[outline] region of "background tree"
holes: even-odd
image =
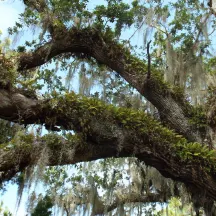
[[[3,203],[1,200],[0,207],[0,213],[4,216],[12,216],[12,214],[8,209],[3,207]]]
[[[39,32],[35,40],[26,42],[15,50],[10,49],[10,42],[8,38],[1,41],[0,68],[0,114],[1,118],[0,179],[3,187],[5,182],[12,180],[19,184],[19,204],[23,190],[40,181],[47,183],[46,192],[53,206],[69,215],[87,212],[93,215],[110,213],[122,215],[138,214],[155,215],[155,202],[165,203],[173,196],[181,197],[181,206],[192,202],[197,216],[204,210],[206,215],[215,215],[214,202],[216,198],[215,163],[215,71],[214,40],[215,18],[212,5],[196,0],[182,0],[175,2],[150,1],[146,2],[135,0],[129,3],[119,0],[110,0],[93,8],[90,1],[25,0],[25,9],[14,27],[9,28],[9,34],[13,35],[32,27],[38,28]],[[136,46],[133,39],[138,34],[143,34],[143,46]],[[29,205],[28,209],[33,215],[44,199],[37,206]],[[38,194],[31,194],[29,204],[40,198]],[[151,38],[150,55],[147,55],[147,45]],[[155,167],[163,176],[173,180],[163,178],[156,170],[147,166]],[[74,165],[67,169],[65,165]],[[97,158],[102,160],[93,163]]]
[[[51,209],[53,205],[51,198],[46,195],[46,196],[39,200],[33,211],[31,215],[34,216],[39,216],[41,215],[46,216],[50,216],[52,212],[51,212],[50,208]]]

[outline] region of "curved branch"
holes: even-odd
[[[159,72],[152,69],[151,74],[151,79],[147,79],[148,68],[144,63],[137,58],[131,55],[122,45],[115,42],[110,42],[97,31],[89,28],[81,30],[77,30],[75,27],[70,30],[65,30],[59,33],[56,38],[38,49],[34,52],[21,55],[19,65],[19,71],[39,66],[47,62],[54,57],[60,54],[67,53],[77,54],[78,53],[83,53],[96,59],[100,63],[104,64],[121,75],[129,84],[135,88],[153,104],[157,108],[164,123],[168,125],[177,132],[185,136],[188,140],[193,141],[202,142],[200,132],[194,129],[189,122],[190,111],[191,107],[186,100],[184,100],[183,95],[180,96],[172,90],[170,88],[163,80],[162,76]]]

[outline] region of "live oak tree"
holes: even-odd
[[[27,41],[15,50],[10,49],[8,37],[0,43],[0,115],[1,119],[0,178],[1,184],[13,180],[19,184],[20,195],[27,183],[31,184],[34,175],[49,184],[48,195],[68,216],[79,210],[85,212],[88,205],[92,215],[107,213],[116,209],[116,214],[124,215],[128,209],[137,208],[138,214],[142,215],[142,204],[168,201],[173,196],[181,196],[186,203],[192,202],[196,215],[202,214],[200,208],[204,210],[206,215],[215,215],[214,201],[216,200],[216,170],[215,133],[216,127],[215,114],[216,110],[215,97],[215,73],[216,59],[212,50],[214,46],[215,12],[211,1],[207,4],[197,0],[181,0],[167,4],[159,0],[145,2],[136,0],[126,3],[120,0],[109,0],[94,8],[85,0],[80,1],[56,0],[24,0],[25,10],[20,16],[14,27],[9,28],[9,34],[16,35],[28,28],[35,28],[39,35],[34,41]],[[144,33],[141,50],[134,44],[133,37]],[[69,176],[70,171],[65,172],[65,165],[78,164],[76,174]],[[72,90],[71,83],[79,87],[79,95]],[[86,166],[78,162],[88,162],[103,159]],[[98,190],[100,186],[107,192],[104,197]],[[67,188],[66,179],[72,183],[73,187]],[[71,81],[79,77],[79,83]],[[37,195],[33,194],[31,198],[35,201]],[[66,76],[66,84],[61,80]],[[156,214],[153,210],[148,215]],[[160,172],[166,179],[161,176],[156,170]]]

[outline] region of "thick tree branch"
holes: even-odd
[[[32,140],[27,146],[21,142],[21,146],[16,146],[10,149],[0,148],[0,172],[2,172],[2,180],[11,178],[18,172],[29,166],[36,164],[44,147],[48,148],[49,156],[48,166],[71,164],[84,161],[90,161],[103,158],[114,157],[136,157],[147,164],[156,168],[166,177],[183,182],[187,185],[193,185],[200,193],[204,191],[208,197],[216,198],[216,182],[212,162],[207,158],[191,153],[191,159],[183,159],[179,155],[184,153],[184,149],[187,145],[186,140],[161,125],[146,114],[132,110],[123,108],[116,108],[111,106],[107,106],[101,102],[94,99],[81,98],[72,93],[64,96],[58,96],[48,101],[37,101],[15,93],[11,95],[6,92],[6,90],[1,90],[0,105],[0,113],[10,120],[29,124],[34,123],[47,124],[55,126],[60,126],[66,129],[72,129],[79,133],[83,134],[83,141],[74,144],[71,140],[65,141],[61,138],[49,139],[32,138]],[[186,149],[186,153],[191,150]],[[88,144],[81,144],[86,142]]]
[[[63,31],[58,34],[55,39],[36,50],[35,52],[23,54],[20,58],[19,69],[20,71],[42,65],[57,55],[69,52],[73,54],[83,53],[88,56],[95,58],[98,62],[106,65],[110,68],[118,73],[152,103],[159,111],[160,115],[164,122],[179,133],[185,136],[188,140],[202,142],[202,140],[199,132],[194,129],[189,122],[188,116],[190,112],[191,107],[182,97],[183,95],[179,96],[171,90],[169,86],[165,84],[160,73],[152,69],[151,74],[151,79],[147,79],[148,68],[144,63],[135,57],[134,57],[125,49],[121,45],[114,42],[109,42],[95,30],[91,29],[78,30],[74,28],[69,31]]]

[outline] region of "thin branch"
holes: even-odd
[[[200,25],[201,27],[200,26],[199,31],[197,35],[195,40],[193,48],[194,47],[195,48],[200,36],[202,32],[202,27],[207,21],[210,15],[208,13],[207,15],[203,21],[203,23],[202,21]]]
[[[64,208],[66,212],[66,215],[69,216],[70,216],[70,213],[66,206],[65,202],[64,204]]]
[[[169,34],[167,31],[165,27],[164,26],[165,30],[165,31],[158,27],[158,26],[151,24],[150,26],[165,34],[168,38]],[[161,23],[161,25],[162,25],[162,24]]]
[[[151,58],[149,50],[150,45],[151,41],[151,39],[147,44],[147,50],[148,62],[148,66],[147,79],[150,79],[151,73]]]
[[[129,196],[126,195],[122,198],[117,199],[111,203],[111,204],[107,206],[105,205],[101,206],[98,212],[94,212],[94,215],[100,215],[105,213],[103,212],[110,212],[116,209],[118,206],[126,204],[135,203],[140,203],[138,202],[144,203],[148,203],[163,202],[164,195],[162,192],[161,194],[155,193],[151,193],[143,195],[137,194],[139,193],[131,192],[127,195]]]
[[[139,25],[141,26],[138,26],[138,27],[134,32],[129,38],[128,41],[130,41],[130,40],[143,25],[144,25],[145,21],[146,20],[142,21],[143,22]]]

